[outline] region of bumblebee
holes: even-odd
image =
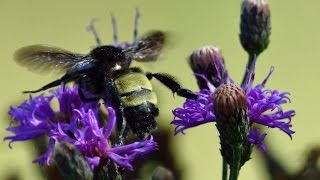
[[[87,54],[82,54],[70,52],[59,48],[45,45],[33,45],[24,47],[16,51],[14,58],[17,63],[28,68],[32,71],[44,71],[49,72],[58,70],[65,73],[62,77],[45,85],[39,89],[31,91],[24,91],[24,93],[34,93],[46,90],[53,87],[73,81],[79,85],[79,94],[82,101],[87,102],[95,101],[101,99],[109,106],[111,106],[116,110],[117,122],[117,140],[120,145],[123,142],[129,129],[141,139],[147,138],[155,129],[157,125],[155,118],[159,113],[157,106],[157,96],[152,90],[151,79],[155,78],[177,95],[189,98],[196,98],[196,95],[187,89],[183,89],[173,76],[163,73],[158,73],[144,72],[140,67],[130,67],[130,63],[129,59],[145,62],[156,60],[159,55],[165,43],[166,36],[164,32],[158,31],[152,31],[125,49],[119,47],[108,45],[99,45]]]

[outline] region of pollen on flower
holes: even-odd
[[[247,106],[246,101],[246,97],[244,92],[240,86],[235,84],[227,84],[229,85],[224,85],[216,90],[213,95],[213,100],[215,104],[214,109],[215,113],[220,114],[222,114],[228,117],[232,115],[236,109],[241,108],[246,108]]]

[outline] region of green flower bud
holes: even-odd
[[[254,54],[258,55],[264,51],[268,46],[269,42],[269,38],[271,30],[270,21],[270,12],[268,2],[268,0],[242,0],[242,10],[240,28],[240,40],[243,47],[252,57]]]

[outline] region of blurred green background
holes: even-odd
[[[94,17],[99,19],[96,27],[104,44],[112,44],[112,30],[110,16],[111,11],[117,18],[120,41],[132,40],[132,31],[135,8],[140,8],[141,16],[139,23],[139,35],[154,28],[171,32],[171,44],[162,60],[155,63],[142,65],[144,70],[155,72],[166,72],[178,77],[185,87],[196,90],[197,86],[191,71],[186,62],[186,58],[194,49],[211,43],[221,47],[225,58],[229,73],[235,81],[239,82],[242,77],[247,58],[246,54],[242,49],[238,38],[240,14],[240,1],[204,0],[195,1],[169,0],[156,1],[152,0],[134,0],[64,1],[60,0],[52,1],[35,0],[21,1],[14,0],[10,1],[0,0],[0,59],[1,63],[0,68],[1,95],[0,106],[0,132],[1,138],[10,134],[4,129],[8,126],[10,118],[6,115],[10,105],[17,104],[28,98],[28,95],[23,95],[20,91],[35,89],[58,77],[53,75],[44,76],[32,73],[17,65],[13,60],[12,56],[15,50],[26,45],[43,43],[58,46],[75,52],[88,53],[95,42],[91,34],[87,32],[85,28]],[[319,1],[313,0],[304,1],[294,0],[270,1],[272,33],[270,46],[260,57],[257,65],[256,78],[256,83],[261,82],[268,72],[270,67],[275,65],[275,71],[267,85],[271,88],[290,92],[292,103],[284,107],[288,109],[295,109],[297,113],[293,120],[293,128],[295,132],[292,142],[288,136],[276,129],[270,129],[266,139],[269,144],[267,148],[271,151],[287,166],[289,171],[293,172],[301,167],[308,149],[319,144],[320,140],[318,112],[320,97],[318,93],[319,85],[320,46]],[[221,179],[221,158],[219,152],[219,143],[217,131],[213,123],[186,131],[186,136],[180,135],[173,139],[174,152],[178,159],[184,164],[183,179],[189,180],[198,179]],[[0,142],[0,180],[9,174],[17,174],[20,179],[43,179],[37,171],[37,165],[30,162],[36,158],[35,147],[29,143],[19,142],[13,144],[13,149],[8,149],[8,142]],[[159,97],[161,128],[170,128],[172,135],[174,127],[169,124],[173,117],[171,113],[172,108],[182,105],[183,99],[178,97],[172,98],[171,92],[154,81]],[[241,170],[239,179],[268,179],[257,149],[255,149],[252,158]]]

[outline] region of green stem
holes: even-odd
[[[242,145],[237,145],[233,147],[233,161],[231,167],[230,165],[231,170],[230,171],[230,175],[229,180],[237,180],[241,166],[240,168],[241,158]]]
[[[245,71],[245,73],[242,80],[241,85],[242,86],[243,86],[247,78],[248,74],[252,71],[253,66],[254,62],[253,64],[255,56],[254,54],[249,54],[247,65],[248,63],[248,66],[249,72]]]
[[[227,163],[223,157],[222,159],[223,163],[222,161],[223,165],[222,174],[222,180],[227,180],[228,172],[228,168]]]

